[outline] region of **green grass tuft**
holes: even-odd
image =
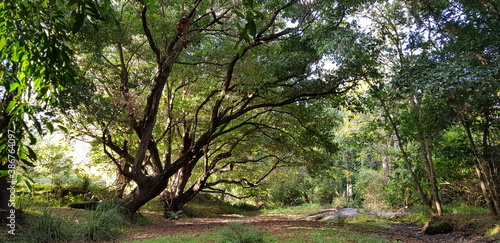
[[[116,239],[122,228],[128,221],[126,217],[126,213],[125,209],[121,206],[117,204],[110,202],[102,202],[97,206],[96,210],[88,212],[87,216],[86,221],[81,230],[82,238],[86,241],[106,241]]]
[[[262,243],[266,242],[265,240],[264,233],[259,229],[249,224],[245,224],[237,222],[227,224],[229,226],[219,229],[217,233],[218,237],[217,242],[224,243]]]

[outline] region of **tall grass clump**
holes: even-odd
[[[58,217],[48,210],[44,210],[41,215],[36,217],[32,229],[30,230],[29,237],[35,242],[58,242],[70,240],[72,236],[72,232],[69,231],[70,228],[65,221]]]
[[[227,227],[221,228],[218,232],[219,237],[217,242],[226,243],[262,243],[266,241],[261,230],[251,225],[235,222],[233,223],[229,223]]]
[[[84,241],[88,242],[91,241],[107,241],[111,240],[116,239],[122,228],[128,222],[127,217],[127,211],[120,205],[116,204],[112,202],[105,201],[100,203],[94,211],[89,211],[87,215],[86,221],[80,231],[82,235]]]

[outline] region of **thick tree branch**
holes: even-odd
[[[161,62],[161,53],[159,49],[156,45],[152,35],[148,26],[146,12],[147,14],[147,6],[145,3],[142,7],[141,15],[141,19],[143,30],[145,34],[151,49],[155,55],[156,57],[156,62],[159,66]]]
[[[281,7],[276,10],[273,14],[271,18],[265,27],[262,28],[260,32],[256,35],[256,39],[261,39],[261,38],[264,34],[266,32],[275,24],[276,19],[281,12],[285,9],[297,3],[299,1],[297,0],[294,0],[290,1]]]

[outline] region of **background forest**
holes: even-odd
[[[500,2],[496,0],[419,0],[415,1],[331,0],[210,0],[177,1],[157,0],[34,0],[0,2],[0,123],[1,131],[0,204],[2,224],[8,224],[12,210],[25,214],[45,207],[95,207],[98,202],[130,216],[145,210],[157,211],[167,218],[183,217],[190,213],[189,203],[206,197],[233,205],[269,209],[308,204],[395,211],[418,209],[437,219],[451,212],[447,208],[459,206],[481,208],[497,219],[500,214],[500,59]]]

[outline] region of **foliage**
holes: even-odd
[[[70,153],[69,142],[64,139],[60,139],[59,141],[47,141],[43,140],[33,148],[39,157],[36,165],[29,173],[30,177],[34,179],[39,184],[50,184],[60,186],[63,184],[62,177],[67,177],[74,170]]]
[[[201,191],[221,193],[238,197],[243,193],[234,186],[252,190],[279,165],[308,161],[317,162],[317,155],[334,151],[328,130],[329,114],[323,112],[331,103],[322,98],[342,95],[344,91],[349,90],[361,72],[346,71],[353,63],[338,61],[344,72],[338,75],[334,72],[324,75],[323,68],[317,64],[325,52],[335,53],[336,49],[326,43],[336,35],[321,35],[344,28],[343,18],[361,2],[355,1],[333,6],[322,2],[311,4],[295,1],[288,2],[216,1],[210,3],[201,1],[194,4],[172,1],[159,6],[134,2],[117,3],[108,13],[113,21],[102,22],[98,28],[83,25],[74,42],[79,64],[85,72],[78,73],[83,85],[69,87],[68,92],[76,95],[65,104],[67,109],[61,111],[76,130],[93,138],[124,179],[126,185],[137,185],[136,190],[123,190],[124,203],[133,211],[161,193],[166,210],[176,211]],[[287,27],[288,20],[295,20],[298,27]],[[144,186],[147,176],[148,186]]]
[[[359,171],[356,177],[355,188],[353,189],[357,192],[357,196],[363,200],[363,207],[373,210],[379,210],[388,206],[384,204],[382,197],[384,193],[383,186],[384,181],[383,180],[383,172],[370,169],[363,169]]]
[[[328,205],[312,204],[305,203],[307,204],[296,205],[298,206],[285,207],[269,208],[265,208],[261,211],[266,214],[310,214],[314,213],[330,207]]]
[[[32,147],[37,141],[37,135],[42,136],[48,132],[52,133],[56,129],[67,131],[56,118],[52,108],[58,103],[56,95],[75,80],[76,73],[72,58],[73,53],[68,44],[70,35],[78,31],[83,22],[93,21],[100,17],[95,8],[95,2],[86,0],[71,1],[51,0],[37,0],[5,1],[1,0],[0,5],[0,126],[1,131],[0,142],[0,156],[2,160],[0,164],[0,210],[8,209],[6,185],[8,180],[24,181],[28,188],[32,189],[31,181],[27,177],[20,174],[29,170],[38,158]],[[11,174],[7,177],[8,171],[13,172],[12,166],[23,169]]]
[[[307,202],[307,197],[311,195],[309,193],[311,185],[306,180],[304,172],[290,170],[291,173],[287,174],[281,174],[282,177],[276,176],[276,181],[271,186],[270,191],[269,189],[270,202],[274,203],[277,206],[293,206],[301,204]]]

